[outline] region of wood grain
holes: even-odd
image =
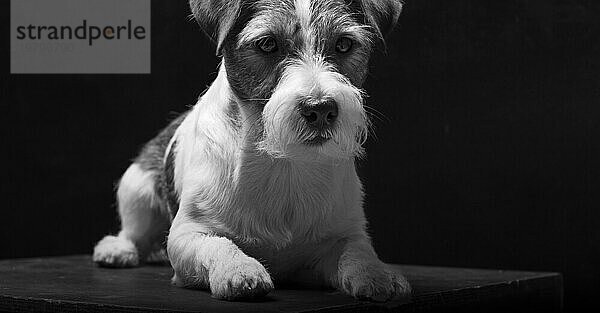
[[[8,260],[0,261],[0,311],[75,312],[282,312],[335,312],[350,311],[373,312],[404,311],[414,312],[431,311],[494,311],[543,309],[549,311],[559,311],[562,307],[562,278],[560,274],[548,273],[394,265],[397,270],[401,270],[413,285],[414,291],[412,300],[407,303],[393,302],[382,304],[360,301],[331,290],[276,289],[262,302],[229,302],[212,299],[207,291],[191,290],[174,287],[170,283],[172,269],[167,266],[147,266],[131,269],[108,269],[95,267],[89,256],[77,256]]]

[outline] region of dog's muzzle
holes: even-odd
[[[334,126],[338,116],[338,106],[336,101],[331,98],[326,98],[317,100],[311,99],[307,99],[299,102],[299,112],[303,119],[312,136],[306,139],[305,143],[313,145],[322,144],[331,138],[330,134]]]

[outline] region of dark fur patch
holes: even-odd
[[[362,10],[364,11],[366,20],[365,22],[373,26],[378,34],[381,41],[391,32],[397,23],[403,6],[403,0],[358,0],[362,6]]]
[[[210,38],[216,42],[217,46],[216,55],[220,54],[222,44],[238,19],[242,2],[241,0],[190,0],[189,3],[192,14],[201,26],[203,30]]]
[[[232,89],[239,98],[255,100],[268,99],[271,95],[284,69],[286,56],[284,53],[264,54],[252,43],[239,48],[237,46],[238,35],[251,20],[263,14],[279,14],[282,27],[294,23],[293,10],[293,4],[291,0],[276,1],[268,0],[259,0],[251,2],[244,2],[243,9],[244,14],[240,17],[223,45],[223,54],[229,82]],[[280,36],[277,42],[282,42],[287,38]],[[280,46],[279,52],[283,51]],[[273,33],[277,32],[274,28]]]
[[[242,1],[242,13],[223,44],[223,55],[230,85],[240,99],[268,99],[272,94],[286,66],[293,61],[318,55],[323,58],[338,71],[345,76],[356,86],[360,87],[364,81],[368,69],[367,65],[372,48],[371,39],[377,37],[377,28],[367,26],[367,19],[362,5],[346,0],[311,1],[310,9],[311,13],[310,32],[314,42],[309,48],[302,33],[310,30],[301,29],[301,23],[293,0],[274,1],[270,0]],[[278,51],[268,54],[260,51],[254,43],[260,38],[251,38],[239,46],[238,37],[247,25],[254,25],[266,28],[264,36],[273,36],[278,44]],[[339,37],[344,35],[356,36],[355,44],[352,52],[342,55],[335,52],[335,45]],[[360,33],[348,34],[344,31],[353,26],[362,26],[371,31],[364,31]]]
[[[162,198],[166,200],[166,206],[172,217],[176,216],[179,206],[179,199],[175,190],[174,182],[175,156],[175,150],[177,145],[177,141],[174,141],[165,160],[163,173],[157,183],[160,185],[161,194],[158,195]]]
[[[345,33],[346,28],[354,26],[367,26],[364,12],[361,7],[354,2],[345,0],[334,0],[330,1],[313,1],[311,9],[312,13],[312,23],[317,41],[321,46],[314,47],[320,54],[324,55],[327,61],[335,67],[337,71],[349,79],[354,86],[361,87],[365,80],[368,70],[368,64],[373,47],[372,44],[377,35],[374,28],[370,27],[364,27],[364,33]],[[346,54],[340,54],[335,52],[335,45],[337,41],[341,36],[346,36],[353,39],[353,47],[351,52]]]
[[[139,164],[142,170],[153,172],[155,181],[155,192],[169,211],[174,216],[178,208],[178,201],[174,188],[174,166],[175,148],[176,142],[174,142],[167,157],[165,163],[165,153],[169,143],[175,132],[189,112],[185,112],[179,116],[174,120],[155,137],[146,144],[144,146],[133,162]]]

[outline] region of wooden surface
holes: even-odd
[[[95,267],[89,256],[68,256],[64,257],[10,260],[0,261],[0,311],[101,312],[180,311],[213,312],[306,312],[311,311],[328,312],[357,311],[368,312],[403,311],[492,311],[544,309],[558,311],[562,305],[562,276],[556,273],[546,273],[411,266],[399,266],[412,284],[414,291],[412,300],[408,303],[393,302],[381,304],[359,301],[335,291],[319,290],[274,290],[263,302],[229,302],[212,299],[208,292],[178,288],[170,284],[172,269],[167,266],[148,266],[131,269],[108,269]]]

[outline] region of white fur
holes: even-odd
[[[94,249],[93,260],[101,265],[120,267],[135,266],[139,264],[139,259],[151,258],[157,262],[157,256],[150,254],[161,250],[160,240],[166,233],[171,219],[170,214],[161,204],[154,190],[155,181],[151,173],[143,170],[139,165],[134,163],[127,170],[122,177],[117,191],[118,209],[122,225],[122,229],[117,236],[107,236],[98,243]]]
[[[257,147],[274,157],[297,159],[308,158],[309,162],[322,156],[328,159],[351,159],[362,154],[362,143],[366,140],[367,130],[367,118],[362,103],[362,92],[350,84],[344,76],[333,71],[321,58],[314,56],[303,56],[304,61],[287,66],[278,86],[263,110],[264,130],[264,137]],[[316,95],[335,99],[339,107],[339,124],[332,132],[332,140],[317,148],[311,147],[304,144],[299,136],[298,116],[296,102],[299,96]]]
[[[311,6],[311,0],[295,0],[294,3],[295,8],[297,17],[300,22],[301,28],[302,29],[306,32],[310,30],[311,18],[312,14],[310,6]],[[310,42],[313,40],[309,41]]]
[[[139,263],[139,258],[137,249],[132,241],[123,237],[109,236],[105,236],[102,240],[98,242],[94,249],[93,257],[93,261],[105,266],[118,267],[124,267],[137,266]]]
[[[383,300],[408,292],[408,285],[403,278],[388,271],[385,265],[378,260],[365,231],[366,222],[362,208],[361,184],[355,171],[351,152],[356,152],[356,128],[364,121],[355,98],[348,102],[349,96],[358,97],[356,90],[347,91],[339,77],[317,71],[316,80],[322,79],[319,91],[333,94],[341,101],[340,118],[352,136],[347,142],[351,148],[332,142],[331,147],[307,148],[296,158],[278,158],[256,149],[256,141],[262,138],[250,131],[250,125],[243,125],[241,135],[227,121],[226,109],[233,97],[227,83],[225,70],[223,66],[216,80],[185,120],[177,133],[175,181],[181,200],[179,211],[172,224],[168,240],[168,253],[175,272],[174,282],[179,285],[210,288],[214,296],[228,299],[266,293],[272,288],[272,282],[261,263],[252,261],[245,251],[268,263],[271,274],[283,279],[304,268],[310,268],[326,282],[356,296]],[[257,285],[241,295],[239,284]],[[294,92],[315,92],[315,88],[299,88]],[[278,146],[287,152],[289,148],[279,142]],[[234,288],[222,289],[228,283],[233,284]],[[266,105],[264,116],[271,114]],[[331,155],[327,151],[346,152]],[[295,148],[301,146],[290,139]],[[280,133],[292,130],[279,129]],[[340,263],[341,258],[350,260]]]

